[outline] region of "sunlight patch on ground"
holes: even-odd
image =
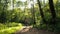
[[[11,34],[17,31],[18,30],[22,29],[22,24],[20,23],[16,23],[12,22],[14,23],[7,23],[4,25],[5,24],[1,24],[0,33],[1,34]]]
[[[14,30],[20,29],[20,27],[11,27],[11,28],[3,29],[3,30],[0,30],[0,32],[4,32],[4,31],[11,31],[12,32]],[[11,30],[12,30],[12,31]]]

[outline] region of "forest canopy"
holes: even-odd
[[[60,30],[60,0],[0,0],[0,23],[4,24],[11,23],[20,23],[24,25],[32,25],[33,27],[38,29],[42,29],[46,30],[59,32]]]

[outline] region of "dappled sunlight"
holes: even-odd
[[[2,34],[6,33],[7,34],[13,33],[20,29],[22,29],[22,24],[18,23],[20,24],[14,22],[13,23],[9,23],[5,24],[7,26],[2,26],[0,29],[1,29],[0,32]],[[6,27],[2,29],[1,30],[2,27]],[[15,25],[16,25],[16,26],[15,27]],[[8,26],[10,27],[7,27]]]
[[[0,0],[0,34],[48,34],[59,33],[60,31],[60,0]]]
[[[20,27],[11,27],[9,28],[0,30],[0,32],[8,31],[12,32],[12,30],[20,29]]]

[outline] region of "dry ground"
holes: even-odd
[[[44,30],[38,30],[35,28],[30,27],[32,26],[26,26],[28,27],[24,27],[23,29],[17,31],[15,34],[55,34],[55,33]]]

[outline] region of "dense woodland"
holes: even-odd
[[[10,24],[10,23],[14,23],[13,22],[17,24],[21,23],[23,26],[28,26],[32,25],[33,27],[34,28],[46,30],[54,32],[60,32],[60,11],[59,13],[60,9],[60,0],[0,0],[0,25],[2,24],[6,25],[4,24],[7,24],[8,28],[9,27],[12,27],[8,25],[7,23],[8,23],[11,25],[13,24]],[[3,27],[3,28],[3,30],[5,26],[4,27],[2,25],[0,28],[0,30],[2,30],[1,27]],[[16,26],[18,25],[14,25],[12,26]]]

